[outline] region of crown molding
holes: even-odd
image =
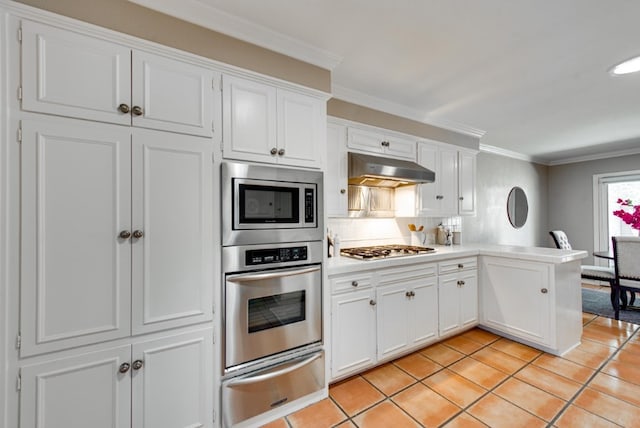
[[[546,161],[536,157],[505,149],[495,146],[480,143],[479,147],[480,151],[497,155],[511,158],[528,162],[536,163],[544,165],[549,165]]]
[[[410,108],[406,106],[339,85],[333,83],[332,88],[333,97],[341,100],[402,117],[455,132],[478,138],[481,138],[485,133],[485,131],[455,122],[432,119],[425,119],[425,115],[422,111]]]
[[[261,47],[274,51],[328,70],[333,70],[344,59],[338,55],[284,35],[278,32],[228,13],[197,0],[127,0],[130,2],[192,23]]]
[[[640,148],[634,148],[630,149],[620,150],[588,155],[571,157],[567,158],[549,161],[547,164],[550,166],[554,166],[575,163],[591,161],[611,158],[624,156],[635,155],[640,154]]]

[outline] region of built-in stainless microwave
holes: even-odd
[[[271,166],[254,165],[242,163],[224,162],[222,166],[221,174],[222,196],[222,240],[224,246],[323,240],[322,209],[322,184],[323,176],[320,171],[302,170]]]

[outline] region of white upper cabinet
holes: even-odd
[[[324,178],[325,196],[325,205],[327,216],[332,217],[347,217],[348,213],[348,159],[346,143],[347,127],[339,124],[329,123],[327,126],[327,160]]]
[[[362,129],[354,127],[349,127],[348,132],[348,145],[349,149],[397,158],[416,161],[416,140],[389,132],[383,132],[374,128],[370,129]]]
[[[435,182],[419,185],[419,215],[430,216],[475,215],[475,188],[476,156],[474,151],[461,150],[452,145],[433,142],[423,142],[418,142],[418,163],[423,166],[435,172]]]
[[[206,68],[139,51],[133,51],[129,48],[112,42],[25,20],[21,23],[22,33],[22,110],[120,124],[152,128],[211,137],[213,124],[213,88],[217,74]]]
[[[23,121],[21,165],[21,332],[22,336],[21,357],[137,334],[206,321],[212,318],[212,145],[209,140],[192,136],[49,117],[45,120]]]
[[[240,77],[223,75],[223,154],[225,158],[288,165],[319,168],[323,165],[325,141],[326,105],[325,100]]]

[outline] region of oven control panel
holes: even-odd
[[[307,260],[307,246],[295,246],[297,247],[273,248],[253,249],[245,251],[245,261],[246,265],[257,265],[288,262],[301,261]]]

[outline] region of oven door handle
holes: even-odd
[[[294,270],[274,272],[263,273],[255,274],[243,274],[227,278],[227,282],[233,282],[237,283],[242,282],[258,281],[271,279],[304,274],[315,272],[320,270],[320,266],[316,266],[307,268]]]
[[[260,375],[247,377],[240,379],[227,381],[226,387],[231,387],[256,383],[262,382],[271,379],[275,378],[294,371],[307,365],[322,357],[322,353],[321,352],[314,355],[299,362],[279,370]]]

